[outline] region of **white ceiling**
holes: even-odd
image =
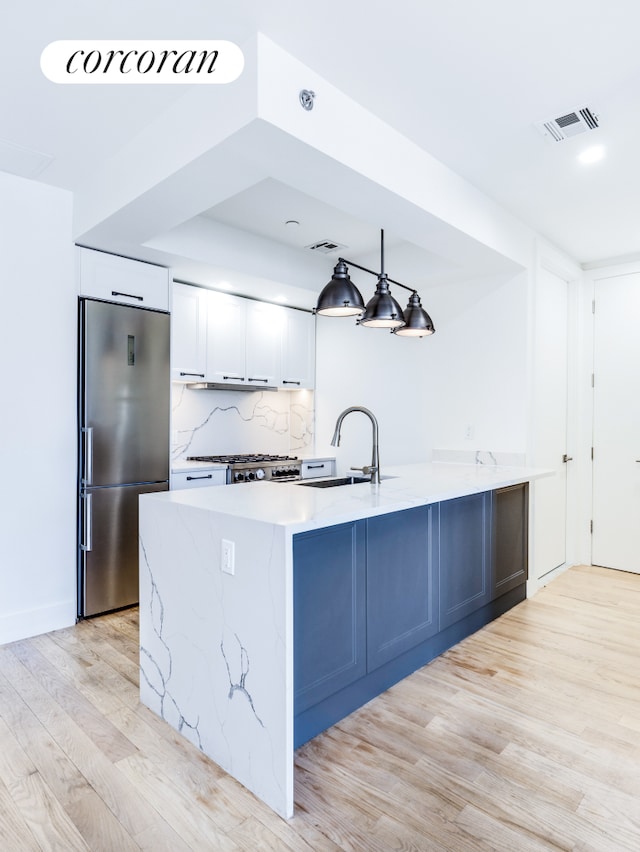
[[[640,27],[640,4],[635,0],[540,0],[531,4],[502,0],[397,0],[392,4],[378,0],[326,0],[320,5],[303,5],[293,0],[187,0],[180,4],[166,0],[116,0],[100,5],[82,0],[39,1],[11,5],[0,36],[0,166],[70,190],[79,187],[110,156],[184,93],[181,86],[58,86],[45,80],[38,65],[42,48],[58,38],[224,38],[241,44],[258,30],[418,144],[582,263],[640,255],[640,170],[635,162],[640,145],[640,61],[636,38]],[[209,215],[218,220],[292,246],[327,237],[374,252],[378,233],[333,209],[268,180],[217,206]],[[558,144],[541,137],[533,123],[588,105],[600,116],[601,128]],[[607,146],[606,160],[589,167],[579,166],[575,157],[585,147],[596,142]],[[297,235],[283,226],[283,217],[301,220]]]

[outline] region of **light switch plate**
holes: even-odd
[[[235,573],[235,543],[231,541],[223,539],[221,542],[221,568],[222,572],[232,575]]]

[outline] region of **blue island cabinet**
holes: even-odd
[[[476,494],[295,535],[293,544],[294,590],[294,747],[298,747],[525,598],[527,570],[527,483],[494,491]]]

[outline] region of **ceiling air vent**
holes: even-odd
[[[348,247],[333,240],[325,239],[305,247],[311,251],[327,254],[331,253],[337,250],[341,250]]]
[[[588,107],[583,107],[553,119],[537,122],[535,126],[545,136],[554,142],[560,142],[566,139],[599,128],[599,117]]]

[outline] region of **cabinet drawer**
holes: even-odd
[[[171,489],[176,490],[209,486],[222,485],[226,485],[226,469],[216,469],[214,470],[183,471],[171,474]]]
[[[315,460],[309,460],[302,462],[301,469],[301,478],[304,479],[335,476],[335,459],[317,459]]]
[[[141,307],[169,311],[169,274],[167,269],[153,265],[89,249],[79,248],[80,260],[80,295]]]

